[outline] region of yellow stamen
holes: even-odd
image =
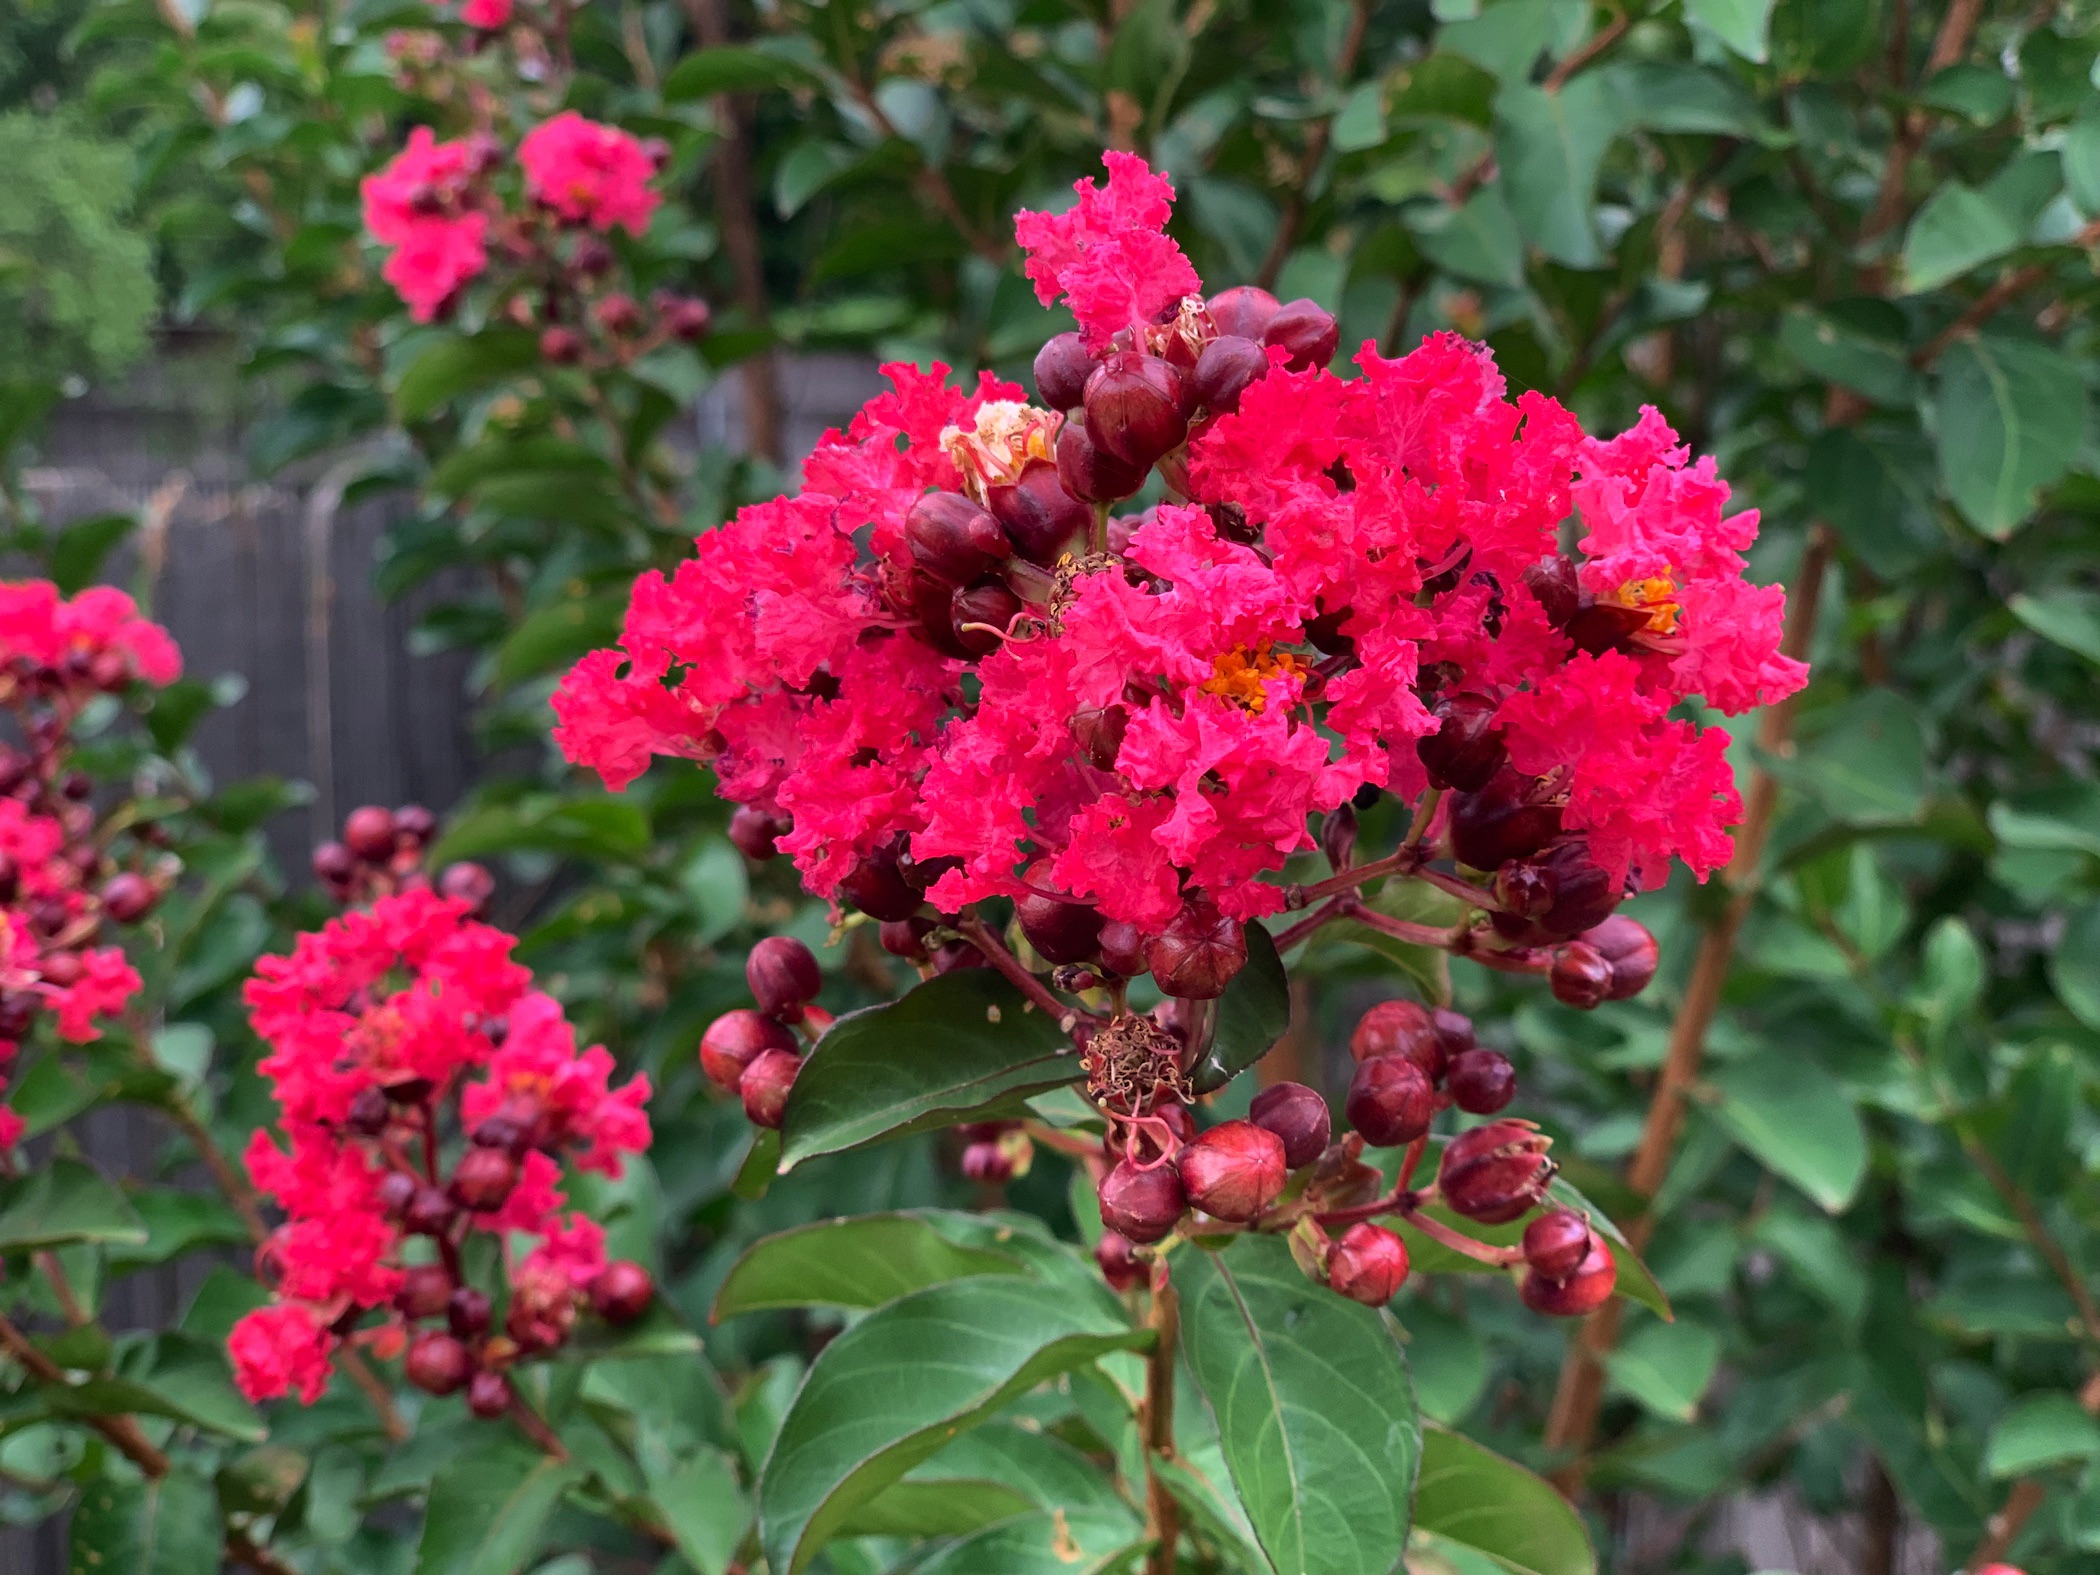
[[[1258,716],[1264,711],[1268,699],[1263,686],[1267,680],[1281,676],[1302,675],[1305,670],[1304,660],[1291,653],[1273,653],[1271,640],[1263,639],[1251,650],[1242,646],[1215,657],[1213,676],[1200,685],[1202,692],[1223,698]]]
[[[1612,603],[1646,612],[1649,618],[1646,632],[1666,636],[1675,632],[1682,607],[1676,598],[1678,588],[1673,576],[1663,575],[1628,582],[1618,588],[1607,597]]]

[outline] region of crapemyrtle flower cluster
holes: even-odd
[[[382,272],[419,321],[431,321],[453,312],[466,288],[498,264],[494,302],[512,323],[540,330],[541,354],[560,366],[625,364],[670,340],[697,341],[709,330],[711,313],[704,300],[658,290],[646,307],[614,280],[618,257],[606,237],[615,229],[644,234],[661,199],[650,184],[669,155],[668,147],[565,110],[523,134],[512,157],[502,138],[486,127],[454,140],[439,141],[430,126],[415,127],[403,152],[361,184],[366,232],[390,252]]]
[[[436,816],[423,805],[411,804],[392,809],[372,804],[355,808],[344,820],[339,837],[318,845],[311,858],[313,872],[331,898],[343,906],[366,905],[380,897],[433,885],[424,863],[437,829]],[[496,884],[486,867],[468,860],[448,864],[434,882],[441,895],[466,901],[471,916],[484,919]]]
[[[142,686],[163,687],[181,676],[181,655],[164,629],[141,616],[131,598],[113,587],[93,587],[68,600],[49,581],[0,582],[0,707],[12,718],[15,741],[0,747],[0,1073],[41,1017],[50,1015],[60,1039],[79,1044],[99,1038],[98,1020],[119,1014],[142,984],[120,947],[107,943],[110,928],[140,922],[152,912],[175,875],[174,859],[159,850],[157,828],[143,823],[120,835],[97,813],[92,780],[72,765],[75,726],[92,703]],[[0,1106],[0,1151],[12,1146],[23,1128],[12,1110]]]
[[[509,1367],[562,1346],[586,1306],[612,1322],[630,1322],[649,1306],[654,1285],[640,1265],[605,1259],[602,1228],[564,1203],[562,1165],[613,1176],[650,1142],[645,1076],[614,1087],[612,1057],[598,1046],[580,1051],[562,1009],[511,956],[515,938],[471,917],[470,903],[417,884],[300,936],[291,955],[263,957],[245,991],[253,1024],[269,1051],[259,1065],[281,1106],[281,1135],[258,1131],[245,1158],[253,1181],[287,1216],[258,1251],[258,1270],[274,1299],[242,1320],[228,1341],[240,1387],[254,1400],[295,1392],[309,1404],[323,1392],[345,1339],[404,1358],[407,1380],[435,1395],[463,1390],[477,1415],[498,1416],[512,1407]],[[495,1254],[469,1254],[474,1232],[495,1239]],[[477,1284],[473,1263],[497,1262],[493,1283]]]

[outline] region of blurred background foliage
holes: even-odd
[[[2100,6],[2044,0],[1136,0],[949,0],[871,5],[589,0],[535,81],[486,54],[444,79],[401,72],[389,35],[453,23],[417,0],[49,0],[0,20],[0,333],[12,380],[104,376],[135,351],[155,279],[162,321],[229,337],[270,411],[252,435],[256,469],[416,496],[374,570],[387,596],[447,575],[420,642],[473,651],[487,778],[450,816],[442,856],[495,861],[526,955],[589,1033],[659,1080],[655,1164],[632,1185],[629,1234],[695,1324],[742,1244],[818,1214],[977,1198],[934,1138],[809,1166],[749,1200],[734,1192],[745,1127],[692,1067],[700,1027],[743,997],[741,948],[770,929],[819,945],[837,1009],[904,982],[861,927],[835,937],[782,871],[738,856],[699,768],[663,765],[618,799],[569,774],[544,742],[553,678],[615,629],[630,580],[793,469],[780,386],[792,358],[823,350],[1020,372],[1059,318],[1037,306],[1009,240],[1016,207],[1053,205],[1107,145],[1140,149],[1175,179],[1177,235],[1212,287],[1251,280],[1319,301],[1389,354],[1442,327],[1487,339],[1513,387],[1547,390],[1607,431],[1654,403],[1764,517],[1756,573],[1787,582],[1816,677],[1795,712],[1758,718],[1736,745],[1755,830],[1728,878],[1640,899],[1667,962],[1647,996],[1585,1015],[1457,963],[1455,996],[1524,1073],[1519,1111],[1546,1122],[1579,1185],[1646,1240],[1677,1321],[1636,1311],[1573,1331],[1526,1317],[1499,1287],[1420,1280],[1399,1303],[1424,1408],[1578,1490],[1607,1568],[1726,1569],[1699,1534],[1736,1494],[1785,1486],[1813,1513],[1847,1516],[1848,1566],[1880,1575],[1921,1528],[1945,1565],[2010,1552],[2032,1571],[2100,1569],[2100,1118],[2100,454],[2091,420],[2100,203]],[[539,116],[565,103],[672,143],[671,194],[646,238],[617,242],[635,278],[708,294],[717,332],[595,379],[542,366],[470,296],[448,323],[409,326],[359,238],[356,184],[421,120],[456,118],[469,80]],[[394,1528],[423,1482],[347,1403],[271,1422],[298,1464],[274,1509],[311,1569],[403,1569]],[[230,1151],[266,1116],[230,991],[248,957],[312,914],[239,821],[198,937],[215,965],[163,997],[169,1019],[216,1035],[206,1101]],[[767,1313],[707,1331],[715,1399],[604,1379],[603,1412],[756,1463],[822,1320]],[[1280,1066],[1329,1085],[1355,1012],[1408,984],[1406,965],[1341,947],[1316,959]],[[749,452],[704,449],[689,412],[729,375]],[[1060,1162],[1046,1154],[1005,1199],[1070,1234]],[[572,1505],[547,1524],[550,1550],[619,1542]],[[891,1568],[879,1542],[830,1554],[838,1571]]]

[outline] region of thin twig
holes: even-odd
[[[1579,71],[1612,46],[1630,28],[1630,15],[1622,11],[1615,14],[1610,22],[1554,66],[1541,85],[1546,92],[1557,93]]]
[[[1925,140],[1931,123],[1923,111],[1913,110],[1906,114],[1891,146],[1882,181],[1856,240],[1863,245],[1894,229],[1904,215],[1908,168]],[[1982,10],[1982,0],[1954,0],[1933,43],[1923,74],[1924,81],[1961,59],[1966,53]],[[1892,51],[1892,59],[1900,57],[1900,51]]]
[[[2027,1522],[2046,1498],[2047,1491],[2038,1478],[2026,1477],[2015,1482],[2004,1504],[1987,1522],[1985,1536],[1980,1540],[1963,1567],[1969,1575],[1975,1575],[1987,1566],[1999,1562],[2010,1549]],[[2100,1372],[2086,1379],[2078,1395],[2079,1403],[2089,1415],[2100,1415]]]
[[[1275,238],[1256,275],[1256,282],[1263,288],[1272,287],[1296,240],[1306,212],[1306,193],[1315,178],[1330,143],[1334,113],[1317,117],[1308,127],[1294,185],[1288,196]],[[1347,83],[1354,71],[1367,27],[1370,7],[1367,0],[1353,0],[1348,27],[1335,67],[1334,80],[1337,91]]]
[[[1048,1014],[1067,1034],[1082,1020],[1099,1021],[1097,1016],[1058,999],[1035,975],[1031,974],[980,918],[970,917],[958,925],[958,933],[971,942],[1001,974],[1017,986],[1030,1001]]]
[[[171,1468],[168,1456],[146,1438],[132,1417],[125,1415],[89,1415],[83,1419],[152,1479],[163,1478]],[[21,1330],[5,1317],[0,1315],[0,1346],[38,1381],[63,1388],[71,1387],[63,1370],[33,1344]]]
[[[2048,278],[2050,270],[2046,264],[2037,263],[2005,271],[1952,322],[1911,357],[1912,365],[1922,370],[1930,366],[1954,343],[1972,335],[2000,309]],[[2095,220],[2085,227],[2066,244],[2088,247],[2100,241],[2100,220]]]

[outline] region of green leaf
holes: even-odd
[[[520,1438],[499,1435],[486,1440],[441,1468],[431,1482],[415,1568],[416,1575],[515,1575],[539,1548],[542,1529],[563,1493],[586,1477],[584,1468],[572,1462],[558,1462]]]
[[[1664,1418],[1688,1422],[1696,1416],[1698,1403],[1711,1383],[1721,1355],[1721,1339],[1714,1331],[1688,1322],[1646,1324],[1605,1358],[1613,1386]]]
[[[1963,116],[1978,126],[1992,125],[2008,116],[2015,106],[2014,85],[2001,69],[1963,61],[1940,71],[1919,92],[1920,103]]]
[[[2044,1467],[2100,1457],[2100,1424],[2067,1393],[2047,1393],[2023,1397],[2001,1418],[1991,1432],[1984,1460],[1991,1476],[2001,1478],[2025,1475]]]
[[[1288,1028],[1291,1012],[1289,984],[1282,961],[1266,928],[1258,921],[1246,924],[1247,962],[1228,984],[1217,1005],[1217,1025],[1212,1044],[1191,1070],[1193,1086],[1198,1095],[1216,1090],[1267,1054]]]
[[[1985,336],[1955,343],[1943,357],[1936,410],[1937,441],[1942,482],[1951,500],[1974,527],[1993,539],[2004,540],[2033,512],[2040,492],[2067,472],[2083,438],[2087,395],[2076,362],[2046,346]]]
[[[664,77],[661,92],[666,103],[678,103],[722,93],[757,93],[787,89],[812,81],[807,69],[784,57],[754,47],[724,46],[700,50],[686,56]]]
[[[988,1275],[930,1288],[876,1310],[837,1337],[818,1356],[780,1427],[760,1476],[759,1528],[769,1564],[783,1575],[798,1575],[853,1513],[959,1433],[981,1422],[1034,1385],[1118,1349],[1141,1349],[1152,1337],[1084,1298],[1049,1296],[1031,1280]]]
[[[1506,288],[1520,288],[1524,281],[1524,245],[1498,182],[1482,186],[1461,208],[1445,203],[1415,204],[1404,211],[1405,220],[1424,254],[1442,270],[1458,277]]]
[[[1214,1415],[1231,1476],[1260,1542],[1279,1571],[1319,1571],[1323,1575],[1387,1575],[1402,1561],[1421,1447],[1419,1418],[1402,1352],[1384,1316],[1307,1281],[1284,1241],[1250,1235],[1222,1253],[1187,1248],[1171,1261],[1182,1300],[1182,1335],[1188,1363]]]
[[[1780,342],[1814,375],[1842,385],[1882,404],[1901,407],[1910,405],[1916,397],[1916,380],[1900,340],[1901,318],[1887,324],[1878,302],[1862,311],[1862,303],[1838,303],[1819,311],[1804,307],[1789,310],[1780,321]],[[1892,326],[1896,334],[1874,332]]]
[[[2063,792],[2043,795],[2022,795],[2019,802],[1995,801],[1986,812],[1986,822],[1999,843],[2008,848],[2033,851],[2087,853],[2100,856],[2100,787],[2082,784]]]
[[[1388,135],[1384,111],[1382,86],[1376,82],[1363,82],[1352,91],[1334,118],[1330,140],[1337,151],[1344,153],[1365,151],[1383,144]]]
[[[1592,269],[1605,263],[1591,212],[1602,157],[1623,126],[1627,109],[1604,76],[1584,73],[1554,92],[1519,82],[1506,83],[1496,102],[1496,144],[1502,179],[1518,229],[1549,258],[1573,268]]]
[[[1027,1274],[1025,1265],[1009,1255],[957,1243],[938,1228],[939,1212],[877,1214],[815,1222],[758,1241],[735,1262],[716,1296],[710,1320],[716,1322],[757,1311],[806,1306],[875,1307],[928,1287],[972,1276]]]
[[[687,1458],[658,1472],[648,1472],[651,1498],[682,1555],[700,1575],[724,1575],[750,1523],[750,1509],[729,1457],[720,1451],[702,1447]]]
[[[1012,1105],[1027,1096],[1073,1081],[1081,1074],[1076,1057],[1058,1024],[1030,1005],[1015,987],[991,969],[967,969],[926,981],[895,1002],[841,1016],[813,1049],[796,1080],[781,1125],[783,1172],[810,1158],[979,1117],[975,1112]]]
[[[1903,255],[1904,284],[1913,293],[1934,289],[2016,248],[2023,240],[2019,227],[1987,195],[1952,180],[1938,189],[1917,213],[1906,236]]]
[[[455,861],[512,852],[544,852],[584,858],[629,860],[649,850],[651,833],[647,812],[636,802],[608,797],[563,800],[538,798],[521,804],[496,804],[471,811],[448,828],[427,858],[433,868]]]
[[[47,562],[51,578],[65,595],[73,596],[96,579],[108,554],[136,529],[138,521],[133,515],[111,513],[80,520],[66,526],[51,546]]]
[[[1596,1558],[1582,1521],[1564,1497],[1544,1479],[1457,1433],[1433,1425],[1423,1428],[1421,1469],[1415,1497],[1416,1528],[1482,1554],[1513,1575],[1596,1575]]]
[[[80,1242],[138,1246],[148,1242],[147,1228],[121,1192],[89,1164],[70,1158],[57,1158],[46,1167],[0,1185],[0,1252],[10,1253]]]
[[[127,1359],[120,1376],[92,1378],[78,1385],[49,1385],[43,1390],[53,1408],[73,1415],[140,1414],[167,1417],[247,1442],[260,1442],[268,1433],[257,1413],[235,1388],[220,1348],[184,1334],[166,1333],[155,1337],[136,1360]]]
[[[1810,449],[1803,481],[1844,543],[1878,574],[1892,579],[1915,569],[1941,545],[1945,534],[1938,516],[1932,451],[1918,432],[1878,433],[1869,441],[1852,428],[1833,428],[1820,435]]]
[[[395,412],[405,422],[421,421],[458,396],[539,364],[538,337],[524,330],[492,329],[471,337],[446,334],[421,353],[402,374],[394,392]]]
[[[731,1190],[736,1197],[753,1202],[764,1196],[777,1174],[781,1148],[780,1133],[774,1129],[758,1129],[752,1134],[751,1143],[732,1181]]]
[[[70,1575],[198,1575],[220,1569],[222,1549],[218,1496],[210,1482],[182,1464],[157,1480],[126,1480],[107,1475],[94,1477],[85,1488],[69,1525]]]
[[[1710,33],[1736,54],[1756,63],[1764,63],[1769,57],[1769,28],[1774,0],[1685,0],[1685,18],[1693,27]]]
[[[2066,187],[2079,212],[2088,218],[2100,216],[2100,115],[2089,112],[2082,115],[2065,130],[2061,151],[2062,169]]]
[[[1865,1130],[1851,1098],[1826,1070],[1799,1055],[1762,1055],[1731,1063],[1717,1070],[1711,1080],[1719,1096],[1712,1112],[1726,1130],[1764,1166],[1794,1184],[1828,1212],[1838,1213],[1850,1204],[1864,1178],[1867,1156]]]
[[[574,597],[531,613],[512,629],[495,651],[494,682],[505,687],[569,664],[593,649],[612,644],[619,634],[628,599],[626,590]]]
[[[1816,718],[1811,740],[1794,765],[1834,819],[1856,824],[1897,824],[1915,822],[1926,806],[1926,746],[1921,724],[1911,704],[1890,689],[1876,687],[1838,710]]]
[[[1443,27],[1437,35],[1437,47],[1468,59],[1508,85],[1527,82],[1542,53],[1559,54],[1575,47],[1584,35],[1590,10],[1581,0],[1503,0],[1476,14],[1467,14]]]
[[[2100,1028],[2100,904],[2090,904],[2071,914],[2049,963],[2049,977],[2058,997],[2070,1012],[2089,1027]]]
[[[1035,1512],[987,1528],[946,1547],[916,1568],[918,1575],[1100,1575],[1127,1568],[1130,1556],[1147,1543],[1142,1530],[1130,1516],[1095,1510]]]
[[[2032,593],[2015,593],[2007,604],[2021,623],[2046,639],[2100,665],[2100,593],[2060,587]]]

